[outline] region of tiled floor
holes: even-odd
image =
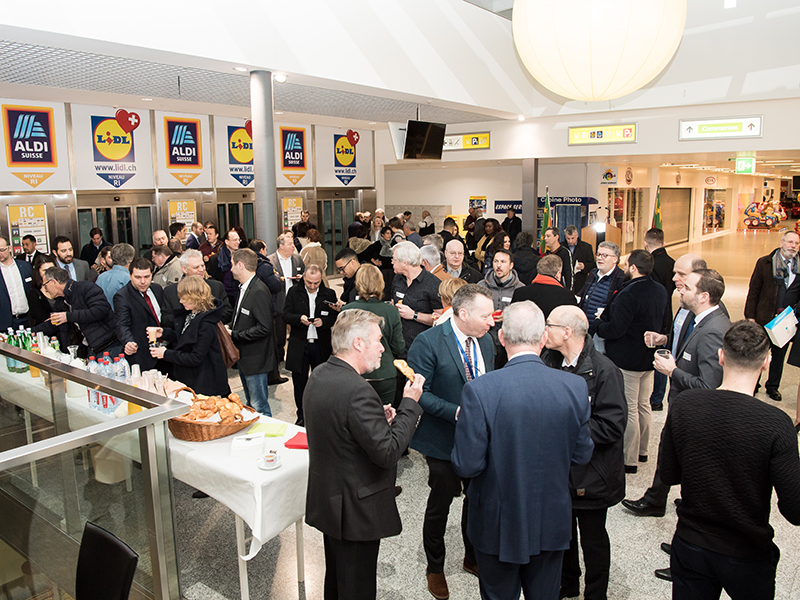
[[[232,600],[239,596],[233,514],[211,499],[197,500],[191,498],[191,489],[177,481],[175,492],[183,591],[188,600]],[[608,527],[612,543],[612,565],[609,598],[616,600],[659,600],[671,597],[670,584],[654,578],[652,570],[668,566],[668,557],[659,550],[659,543],[671,539],[676,523],[675,507],[670,501],[665,518],[641,518],[633,516],[619,505],[609,510]],[[421,528],[427,493],[427,468],[421,455],[413,451],[399,463],[398,482],[405,490],[397,499],[404,527],[401,535],[383,541],[378,566],[378,597],[387,600],[426,600],[431,597],[426,588]],[[257,599],[321,599],[324,565],[320,533],[305,526],[305,548],[306,582],[300,585],[296,582],[295,531],[292,527],[267,544],[249,566],[251,597]],[[733,320],[741,319],[748,282],[755,260],[777,246],[780,233],[736,233],[697,244],[670,249],[670,254],[675,258],[688,251],[697,252],[725,277],[727,289],[724,299]],[[776,599],[800,599],[800,529],[791,526],[779,513],[775,503],[771,519],[782,555],[778,569]],[[448,555],[445,570],[452,598],[479,598],[477,578],[462,571],[463,546],[460,537],[460,502],[454,502],[447,534]],[[270,400],[275,417],[294,422],[294,407],[291,383],[276,387]],[[777,404],[793,417],[800,370],[787,366],[781,388],[785,401]],[[655,465],[651,460],[627,479],[627,498],[639,498],[651,482]],[[667,413],[655,413],[649,456],[656,456],[659,435]],[[670,500],[678,496],[678,490],[673,490]]]

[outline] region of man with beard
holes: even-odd
[[[492,294],[495,312],[493,316],[496,324],[491,328],[490,333],[495,345],[495,368],[501,368],[507,363],[507,354],[498,337],[498,332],[503,321],[502,311],[511,304],[515,290],[525,287],[519,280],[516,273],[513,269],[514,265],[511,253],[505,249],[498,249],[493,258],[493,268],[478,285],[488,289]]]

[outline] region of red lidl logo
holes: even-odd
[[[246,123],[244,127],[234,126],[227,126],[228,148],[228,167],[230,175],[243,186],[249,185],[254,180],[252,130]]]
[[[100,162],[134,162],[135,158],[133,134],[125,132],[115,118],[98,116],[92,116],[91,120],[93,139],[93,148],[94,160]]]
[[[7,166],[12,167],[57,167],[53,108],[2,105],[5,138]]]
[[[201,169],[202,165],[201,136],[200,121],[196,119],[169,117],[164,117],[165,143],[167,155],[167,168],[173,169],[178,168]]]

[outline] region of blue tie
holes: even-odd
[[[695,315],[692,315],[691,317],[685,333],[683,337],[682,337],[678,346],[678,349],[680,349],[688,338],[693,330],[695,325]]]

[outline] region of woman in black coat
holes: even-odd
[[[173,364],[173,378],[192,388],[197,394],[227,396],[230,392],[226,367],[223,360],[217,332],[217,323],[221,320],[222,310],[222,302],[214,298],[208,285],[198,275],[183,278],[178,284],[178,297],[185,310],[175,311],[175,329],[165,328],[157,328],[157,335],[169,343],[170,348],[151,348],[151,355],[156,358],[163,359]]]

